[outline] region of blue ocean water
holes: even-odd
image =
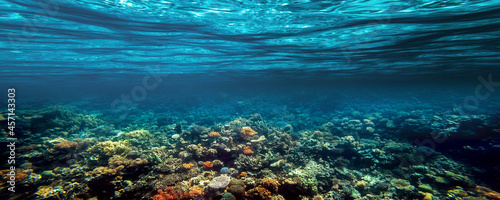
[[[22,164],[46,165],[55,157],[60,156],[61,168],[77,164],[83,171],[98,166],[116,167],[109,160],[109,165],[84,159],[87,151],[80,149],[66,153],[76,155],[70,159],[54,152],[60,151],[61,138],[77,142],[77,146],[96,145],[107,140],[115,141],[135,130],[147,130],[162,142],[149,140],[146,144],[136,138],[127,140],[137,154],[156,155],[154,148],[167,145],[179,158],[185,143],[170,139],[178,134],[189,143],[215,148],[204,136],[211,131],[223,133],[216,158],[223,160],[225,167],[248,171],[250,177],[262,178],[261,171],[266,167],[274,169],[278,180],[297,169],[310,169],[308,162],[296,158],[311,155],[307,160],[344,166],[353,172],[349,176],[336,169],[336,175],[316,177],[319,189],[300,189],[308,199],[320,194],[325,199],[334,198],[325,194],[331,189],[341,199],[357,199],[368,194],[379,194],[378,183],[397,187],[393,180],[408,180],[417,190],[395,193],[390,197],[404,199],[421,199],[431,192],[435,199],[452,198],[454,186],[459,186],[472,197],[500,198],[494,191],[500,191],[500,142],[500,0],[355,0],[351,1],[321,0],[206,0],[173,1],[159,0],[105,0],[101,1],[39,0],[0,0],[0,86],[7,97],[9,87],[16,90],[16,109],[19,113],[18,138],[26,145],[42,145],[39,158],[28,153],[32,147],[21,150]],[[97,177],[86,177],[79,182],[88,185],[89,191],[71,190],[78,198],[121,199],[151,199],[157,190],[175,185],[164,183],[128,191],[125,186],[96,191],[99,185],[90,180],[103,181]],[[425,179],[409,172],[407,166],[383,163],[386,156],[377,157],[375,152],[400,153],[412,148],[381,148],[392,140],[413,145],[412,151],[429,155],[438,152],[444,157],[426,157],[426,164],[415,168]],[[284,142],[270,150],[235,136],[244,125],[251,127],[267,138],[292,138],[301,148],[289,149],[294,145]],[[256,168],[243,165],[236,158],[250,155],[242,149],[247,144],[255,154],[270,155],[274,152],[282,153]],[[133,170],[126,168],[125,177],[137,182],[149,170],[165,176],[171,174],[150,159],[143,171],[128,174]],[[360,147],[328,151],[316,141],[347,141],[351,135]],[[368,173],[369,169],[390,174],[410,173],[397,179],[363,178],[369,187],[355,185]],[[35,193],[48,182],[35,181],[26,183],[30,193],[17,199],[51,199]],[[29,173],[42,174],[54,169],[36,167]],[[351,164],[328,157],[332,154],[351,160]],[[5,103],[0,121],[5,122],[9,112]],[[239,148],[239,154],[219,153],[230,148]],[[195,160],[184,159],[194,164],[207,161],[195,156]],[[69,181],[74,174],[53,179]],[[489,187],[493,191],[474,189],[474,186]],[[421,168],[436,169],[425,175]],[[413,159],[409,153],[397,159]],[[450,181],[430,182],[439,177]],[[444,158],[459,162],[445,164]],[[464,176],[477,178],[473,184]],[[93,142],[81,142],[86,138],[94,138]],[[422,184],[431,185],[434,191],[425,188]],[[334,134],[334,140],[323,135]],[[447,172],[460,167],[460,172]],[[199,165],[198,169],[207,169],[206,165]],[[102,121],[93,123],[94,116]],[[131,156],[146,160],[146,156]],[[167,152],[159,158],[167,159]],[[45,137],[45,143],[36,140]],[[443,187],[451,182],[452,188]]]

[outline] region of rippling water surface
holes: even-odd
[[[326,74],[338,77],[384,75],[416,75],[420,74],[445,75],[460,75],[496,72],[500,59],[500,2],[492,0],[463,0],[441,1],[413,0],[392,1],[375,0],[339,1],[240,1],[141,1],[137,0],[97,1],[66,1],[2,0],[0,24],[3,36],[0,42],[2,49],[2,79],[11,78],[32,80],[54,75],[66,77],[100,76],[107,78],[120,74],[134,74],[146,72],[148,67],[159,68],[160,73],[171,74],[199,74],[221,76],[250,75],[312,77]]]

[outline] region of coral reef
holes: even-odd
[[[446,199],[500,199],[500,194],[481,175],[483,171],[454,160],[448,156],[456,151],[479,152],[487,156],[499,149],[493,141],[480,147],[473,144],[462,144],[451,153],[435,147],[415,144],[415,140],[408,141],[404,139],[430,135],[463,138],[472,132],[492,132],[500,127],[497,123],[487,122],[489,118],[484,115],[459,116],[448,113],[427,113],[423,111],[399,112],[389,110],[382,112],[370,110],[362,111],[350,109],[314,118],[303,113],[285,114],[279,119],[254,113],[248,114],[248,118],[234,117],[215,122],[208,117],[200,119],[185,118],[199,123],[188,123],[164,114],[142,116],[134,123],[124,122],[108,125],[96,115],[75,114],[73,109],[56,107],[26,115],[26,123],[42,123],[33,127],[38,132],[33,135],[44,138],[43,142],[28,138],[25,145],[17,149],[23,161],[13,177],[26,192],[12,199],[130,199],[181,200],[195,199],[250,200],[392,199]],[[9,170],[1,170],[2,180],[10,179]],[[153,117],[155,123],[144,122]],[[0,186],[5,187],[7,181],[3,181]],[[490,150],[485,153],[482,148]]]

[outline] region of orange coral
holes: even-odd
[[[203,168],[207,170],[208,170],[212,168],[213,166],[210,161],[206,161],[205,163],[204,161]]]
[[[246,177],[247,176],[247,172],[241,172],[237,177],[238,179],[242,177]]]
[[[177,200],[181,198],[181,194],[175,191],[174,190],[172,186],[170,186],[166,188],[164,192],[162,189],[158,190],[158,194],[153,197],[153,200]]]
[[[242,127],[241,134],[242,138],[245,140],[250,140],[252,136],[258,134],[257,132],[252,129],[250,128],[252,127]]]
[[[247,155],[250,155],[254,153],[252,150],[251,148],[250,150],[250,146],[245,146],[243,149],[243,153]]]
[[[485,196],[491,199],[500,199],[500,193],[494,191],[489,188],[482,186],[476,186],[476,190],[479,194],[480,193]]]
[[[221,134],[217,132],[212,131],[212,132],[209,133],[208,136],[214,138],[222,137],[221,136]]]
[[[312,198],[314,199],[312,200],[322,200],[324,199],[320,196],[316,196]]]
[[[202,188],[198,188],[199,187],[195,188],[191,188],[189,191],[190,198],[194,198],[199,197],[204,195],[203,189]]]
[[[194,165],[195,164],[189,163],[184,163],[183,165],[184,169],[191,169]]]

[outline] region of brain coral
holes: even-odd
[[[209,184],[208,186],[211,188],[216,189],[220,189],[224,188],[228,185],[229,185],[231,179],[230,178],[230,177],[224,174],[214,178]]]

